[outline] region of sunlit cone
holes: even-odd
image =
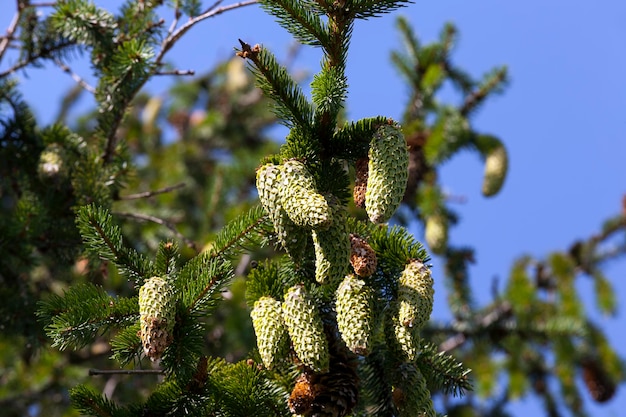
[[[139,291],[140,335],[145,354],[153,361],[160,359],[167,346],[172,342],[175,319],[175,294],[171,285],[165,279],[158,277],[152,277],[143,284]]]
[[[66,156],[62,147],[58,144],[51,144],[46,147],[40,155],[37,171],[40,179],[43,181],[58,181],[67,177],[68,173],[68,169],[64,160]]]
[[[312,235],[315,251],[315,277],[317,282],[322,284],[337,283],[341,281],[349,271],[350,259],[350,236],[347,224],[347,214],[345,209],[333,196],[328,196],[327,199],[330,203],[333,220],[332,226],[325,230],[313,230]]]
[[[270,164],[265,164],[257,170],[256,183],[260,201],[272,221],[279,242],[282,246],[293,259],[297,261],[301,258],[306,249],[309,234],[307,230],[300,227],[293,223],[282,207],[278,191],[280,186],[281,174],[281,166]]]
[[[296,225],[303,227],[309,227],[315,229],[323,229],[328,228],[332,221],[331,209],[324,196],[318,193],[315,187],[314,180],[304,164],[295,160],[291,160],[284,163],[281,170],[281,179],[278,191],[280,195],[282,206],[289,217]]]
[[[448,232],[448,222],[444,215],[434,215],[427,218],[425,224],[425,239],[432,253],[439,254],[444,253],[447,248]]]
[[[393,390],[392,399],[400,417],[436,417],[436,413],[434,407],[424,376],[416,365],[412,363],[403,363],[394,373]]]
[[[398,315],[399,321],[402,325],[410,329],[417,330],[421,329],[428,321],[432,312],[434,297],[433,281],[430,269],[418,260],[413,260],[406,266],[401,275],[399,281],[398,295],[399,309]]]
[[[281,302],[267,296],[261,298],[255,302],[251,314],[252,321],[256,336],[258,349],[263,363],[268,369],[272,369],[276,361],[286,356],[287,331],[283,319]]]
[[[353,352],[360,355],[365,355],[369,354],[371,336],[372,332],[372,317],[373,290],[362,280],[351,274],[341,282],[336,292],[336,302],[337,324],[343,340],[348,348]]]
[[[482,189],[483,196],[492,196],[498,193],[502,187],[508,170],[508,156],[505,147],[500,145],[490,151],[487,155],[485,161],[485,168]]]
[[[432,311],[434,290],[430,270],[417,260],[413,260],[405,267],[398,281],[398,297],[392,304],[388,319],[388,324],[385,329],[391,342],[404,356],[409,361],[416,360],[420,346],[420,330],[428,320]]]
[[[294,349],[299,360],[308,367],[317,372],[324,372],[328,371],[329,363],[329,358],[328,343],[324,333],[323,324],[317,308],[313,300],[311,299],[302,285],[296,285],[287,291],[282,307],[284,320]]]
[[[350,262],[355,272],[358,276],[365,277],[372,275],[376,271],[377,263],[377,259],[375,251],[371,247],[366,240],[354,234],[350,234],[350,241],[351,249],[350,258]]]
[[[408,180],[408,164],[409,156],[405,139],[399,125],[383,124],[376,132],[370,142],[367,186],[365,204],[369,219],[374,223],[383,223],[390,219],[402,201]]]

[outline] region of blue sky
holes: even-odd
[[[453,244],[473,244],[477,251],[477,262],[471,271],[478,300],[490,301],[490,285],[495,276],[504,281],[514,260],[522,254],[544,257],[552,251],[566,249],[572,242],[597,232],[603,220],[619,212],[622,196],[626,194],[626,2],[616,0],[582,1],[553,1],[445,0],[426,2],[418,0],[415,4],[378,19],[357,23],[348,62],[349,85],[348,114],[352,120],[381,114],[400,119],[406,96],[405,87],[389,61],[390,50],[400,48],[399,37],[393,27],[395,16],[402,14],[408,18],[423,42],[434,40],[445,22],[452,21],[459,29],[460,39],[453,57],[454,62],[477,76],[497,65],[507,64],[512,81],[506,93],[491,100],[477,112],[473,121],[478,130],[496,135],[504,141],[510,154],[510,173],[502,192],[494,198],[486,199],[479,194],[483,168],[477,156],[468,152],[449,161],[443,169],[442,180],[448,192],[466,199],[465,203],[454,206],[463,220],[450,232]],[[290,35],[255,6],[230,12],[197,25],[168,55],[178,69],[208,70],[214,63],[231,55],[238,38],[271,48],[279,58],[284,57],[291,40]],[[58,99],[74,82],[52,65],[43,70],[29,71],[27,77],[20,73],[24,93],[42,122],[51,122],[57,110]],[[591,296],[585,296],[594,320],[607,330],[614,346],[626,357],[626,341],[623,312],[613,319],[596,315]],[[614,284],[619,299],[626,303],[626,260],[607,265],[605,272]],[[592,416],[618,416],[626,406],[626,394],[622,385],[613,401],[603,407],[587,403]],[[304,48],[294,64],[296,70],[317,71],[321,57],[320,51]],[[152,93],[164,92],[173,80],[167,77],[160,77],[146,86]],[[446,310],[443,287],[438,285],[435,317],[444,317]],[[540,411],[531,399],[514,406],[519,415]],[[90,69],[78,60],[72,67],[89,81]],[[6,28],[13,11],[5,5],[0,21],[0,28]],[[582,278],[577,286],[583,294],[591,294],[589,279]],[[121,3],[117,0],[97,2],[109,8]],[[435,278],[440,264],[434,259]],[[85,110],[92,104],[84,101]]]

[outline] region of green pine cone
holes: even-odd
[[[176,303],[174,290],[170,284],[162,278],[158,277],[152,277],[143,284],[139,291],[140,335],[145,354],[153,361],[160,359],[164,351],[172,341],[175,321],[175,313]]]
[[[502,187],[508,170],[508,156],[505,147],[501,145],[497,146],[488,153],[485,160],[485,167],[482,190],[483,195],[487,197],[492,196],[498,193]]]
[[[399,279],[398,298],[399,305],[398,318],[399,323],[415,332],[420,330],[428,321],[432,312],[434,299],[433,298],[434,292],[431,271],[420,260],[413,260],[404,269]]]
[[[313,300],[311,299],[302,285],[297,285],[290,288],[285,295],[285,299],[282,306],[284,320],[295,351],[297,356],[302,363],[313,370],[322,373],[327,372],[329,368],[329,353],[328,342],[324,334],[323,323],[316,306]]]
[[[437,416],[425,378],[417,366],[412,363],[404,363],[396,370],[394,379],[392,399],[400,417],[412,417],[416,416],[425,417],[435,417]]]
[[[330,203],[333,221],[332,226],[326,230],[313,230],[312,235],[315,251],[316,258],[315,265],[316,265],[315,274],[316,281],[321,284],[331,284],[340,282],[346,275],[349,271],[351,250],[350,241],[350,235],[347,224],[347,215],[345,207],[341,206],[335,197],[329,195],[327,199]]]
[[[402,353],[408,361],[414,361],[419,353],[420,337],[419,331],[429,320],[433,305],[433,282],[430,270],[417,260],[413,260],[405,268],[400,277],[398,284],[398,296],[393,305],[391,320],[389,324],[389,332],[393,331],[393,343]]]
[[[425,229],[425,239],[432,253],[439,254],[444,253],[447,248],[448,230],[448,226],[446,217],[442,215],[434,215],[426,218]]]
[[[344,341],[349,349],[354,353],[365,356],[369,354],[371,336],[372,332],[372,315],[373,291],[363,280],[359,279],[354,275],[350,274],[341,282],[336,292],[336,308],[338,328]]]
[[[256,183],[260,201],[263,206],[268,213],[273,224],[278,240],[282,246],[295,261],[300,260],[306,249],[308,238],[308,231],[294,224],[283,209],[280,200],[279,192],[281,177],[281,166],[270,164],[265,164],[257,170],[257,174]]]
[[[39,178],[43,181],[53,180],[56,181],[60,181],[68,177],[68,169],[64,161],[67,157],[65,150],[58,144],[51,144],[46,147],[40,155],[39,162],[37,168]]]
[[[401,203],[405,192],[408,178],[408,169],[409,155],[406,142],[400,127],[396,125],[385,124],[378,128],[371,141],[368,155],[369,157],[367,186],[365,200],[365,206],[369,219],[374,223],[382,223],[389,220]]]
[[[323,229],[328,228],[332,221],[332,216],[330,207],[324,196],[318,193],[315,187],[313,178],[304,164],[296,160],[291,160],[284,163],[282,167],[281,183],[279,191],[283,208],[291,220],[297,225],[303,227],[309,227],[315,229]]]
[[[264,364],[268,369],[272,369],[276,362],[286,355],[287,331],[283,320],[281,302],[269,297],[265,296],[256,301],[251,312],[251,317],[257,340],[257,344],[261,358]]]

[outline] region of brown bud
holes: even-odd
[[[375,271],[377,266],[377,258],[375,252],[367,242],[357,235],[351,233],[350,237],[351,249],[350,262],[355,272],[359,276],[364,277],[372,275]]]
[[[355,185],[353,191],[353,198],[356,205],[361,208],[365,208],[365,199],[367,187],[368,173],[368,158],[361,158],[356,161],[356,172]]]

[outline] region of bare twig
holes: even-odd
[[[192,18],[179,28],[174,31],[164,39],[161,46],[161,50],[155,61],[157,65],[161,64],[163,57],[173,46],[178,40],[184,34],[195,25],[200,22],[228,11],[257,3],[257,0],[247,0],[217,8],[215,7],[221,3],[221,0],[213,5],[204,13]]]
[[[191,76],[195,75],[195,71],[193,70],[173,70],[169,71],[158,71],[153,74],[156,75],[160,75],[158,76],[165,75],[188,76]]]
[[[177,189],[185,187],[187,185],[184,183],[180,183],[170,186],[166,187],[156,190],[143,192],[141,193],[131,194],[124,196],[120,196],[118,200],[130,200],[146,198],[152,197],[152,196],[165,193],[170,192]]]
[[[91,93],[95,95],[96,89],[90,85],[85,81],[77,74],[72,71],[71,68],[64,63],[58,58],[54,58],[54,61],[59,68],[63,71],[69,74],[82,88]]]
[[[160,375],[164,373],[164,370],[154,369],[148,369],[142,370],[144,369],[130,370],[111,370],[93,369],[89,369],[89,376],[102,375],[126,375],[137,374],[142,375],[140,374],[149,375]]]
[[[4,54],[10,41],[13,37],[18,25],[21,15],[23,8],[24,8],[21,1],[17,0],[17,11],[14,16],[6,32],[6,36],[0,40],[0,62]]]
[[[31,7],[29,8],[46,7],[52,7],[56,6],[57,2],[42,2],[40,3],[33,3],[25,5],[24,4],[24,8]]]
[[[177,230],[174,224],[164,219],[158,217],[145,214],[138,213],[120,212],[115,212],[114,214],[124,217],[130,218],[142,221],[149,221],[163,226],[167,228],[173,232],[178,238],[185,242],[185,244],[191,248],[198,253],[198,249],[195,243],[190,239],[186,237],[181,233]]]
[[[49,49],[42,50],[39,54],[30,56],[12,66],[12,67],[0,73],[0,78],[5,77],[25,67],[37,60],[43,58],[49,58],[51,53],[57,51],[74,44],[74,42],[67,41],[54,46]]]

